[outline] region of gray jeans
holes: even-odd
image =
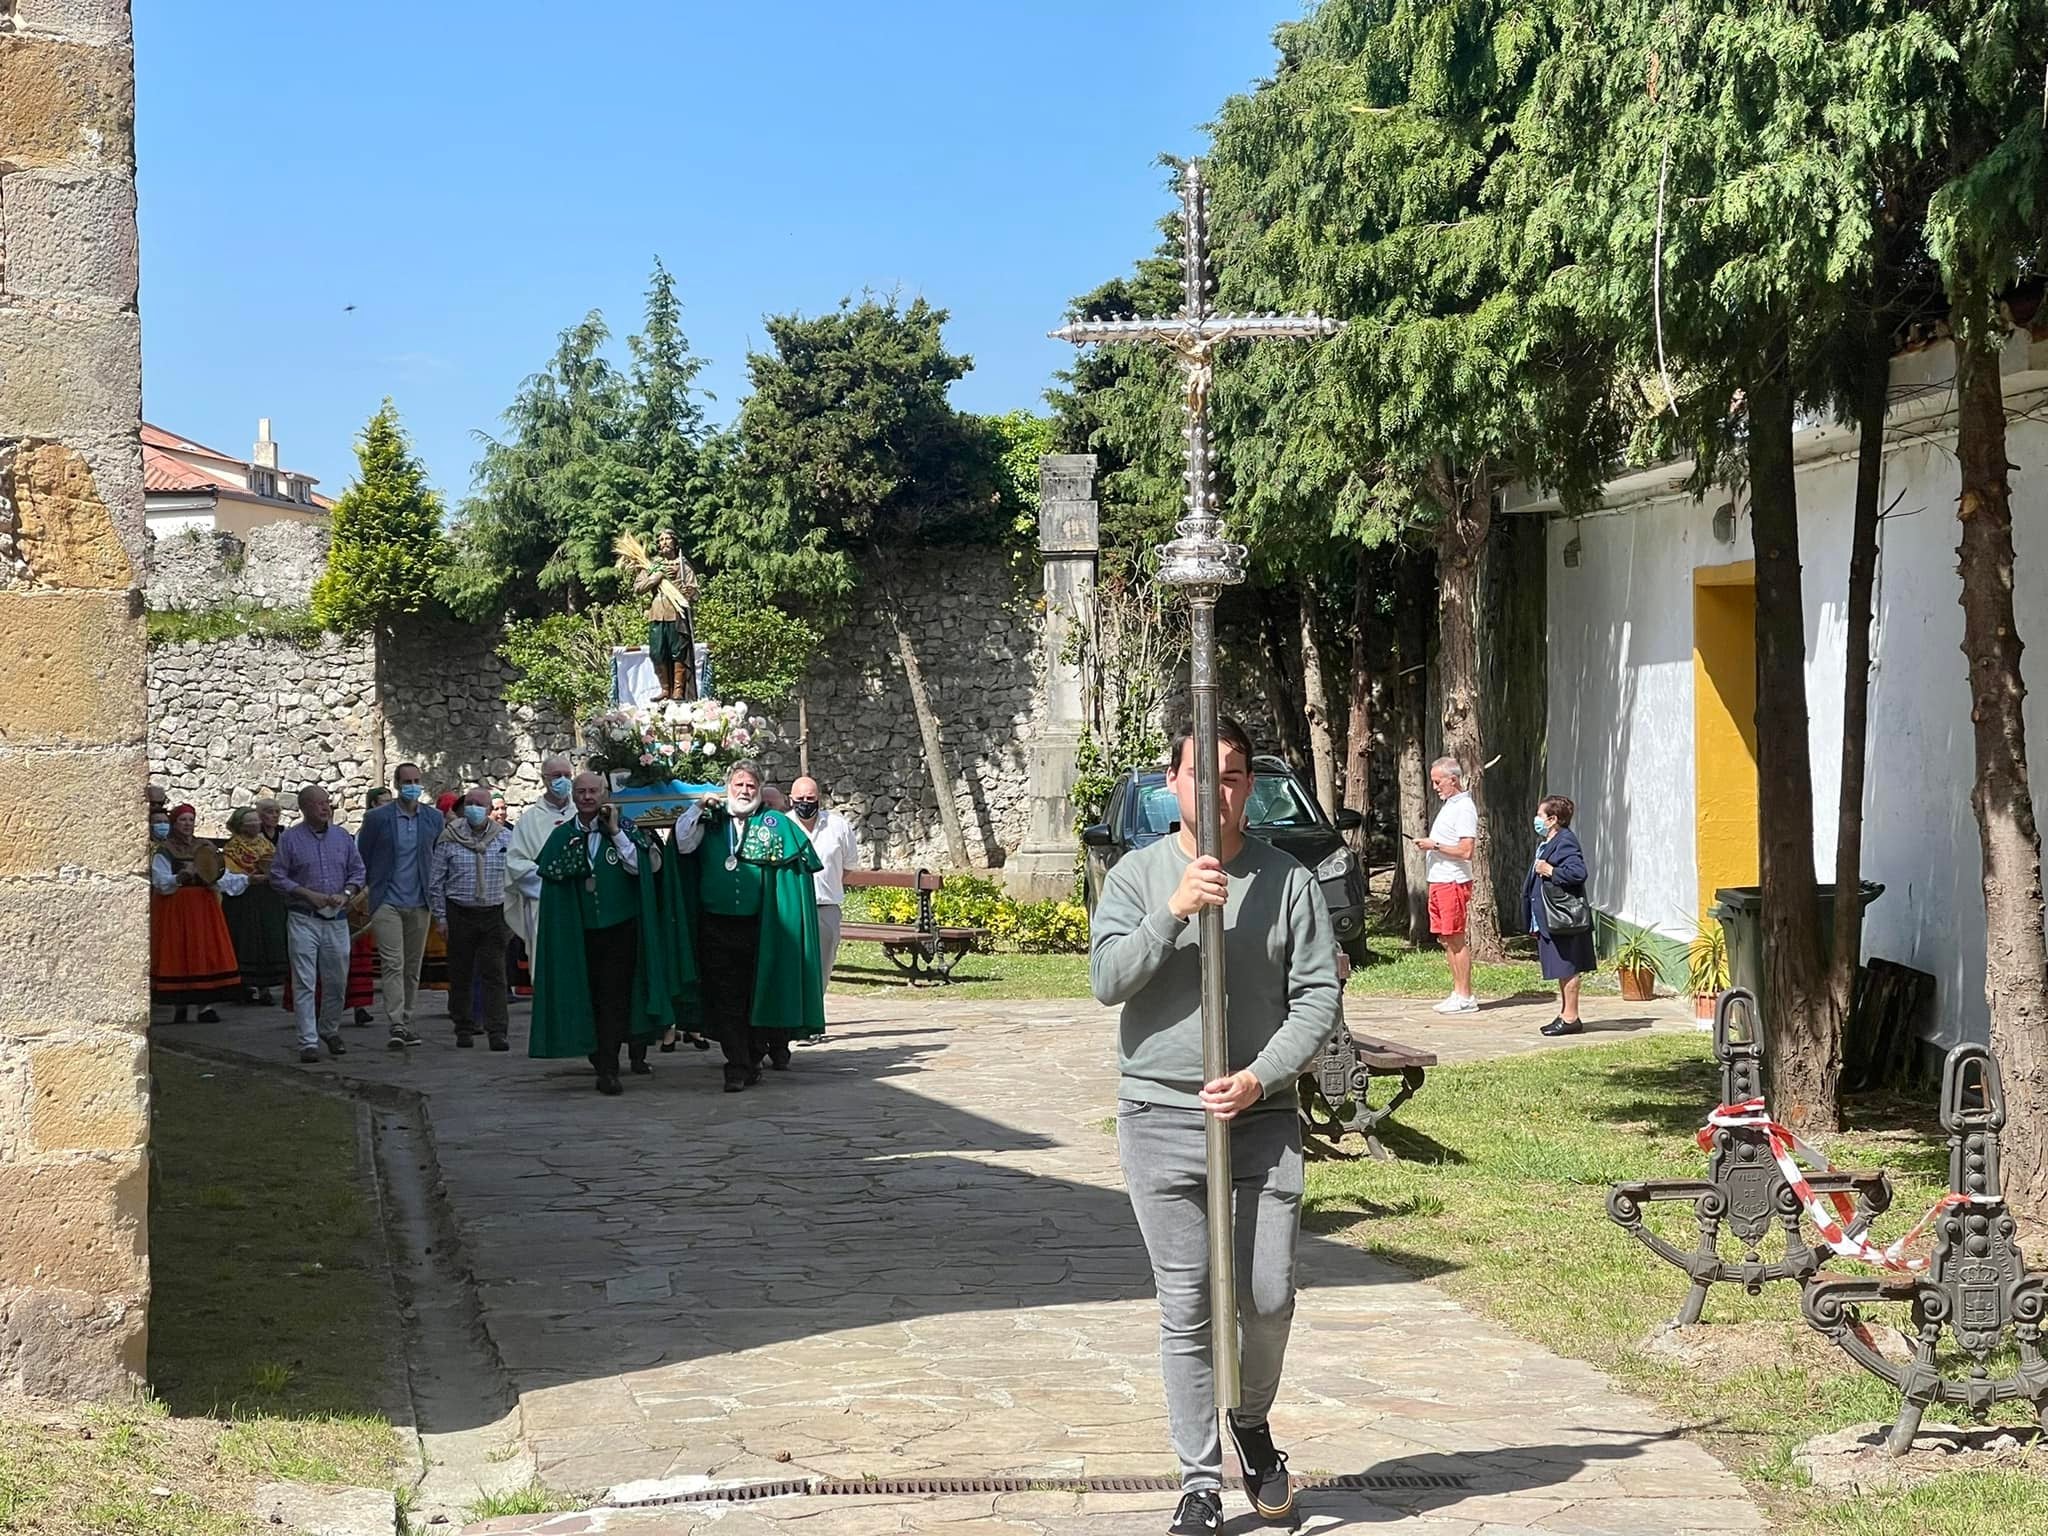
[[[337,1036],[346,992],[351,944],[349,924],[345,918],[321,919],[301,910],[289,913],[288,931],[298,1043],[301,1048],[316,1048],[322,1039]]]
[[[1210,1312],[1203,1111],[1120,1099],[1116,1115],[1122,1171],[1153,1270],[1161,1314],[1161,1355],[1170,1433],[1185,1489],[1222,1488],[1222,1452],[1209,1337]],[[1231,1125],[1242,1398],[1234,1417],[1247,1426],[1264,1423],[1278,1390],[1294,1309],[1294,1274],[1304,1173],[1300,1130],[1291,1092],[1286,1106],[1239,1117]]]

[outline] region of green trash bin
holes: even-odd
[[[1726,935],[1731,986],[1748,990],[1758,998],[1760,1015],[1765,994],[1762,949],[1762,898],[1760,886],[1717,888],[1712,915],[1720,922]],[[1830,883],[1817,886],[1823,955],[1831,955],[1834,938],[1835,885]],[[1858,916],[1885,892],[1884,885],[1864,880],[1861,884],[1862,903]]]

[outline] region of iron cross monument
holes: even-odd
[[[1176,524],[1177,538],[1158,547],[1160,582],[1188,593],[1191,628],[1191,689],[1197,798],[1196,844],[1199,855],[1220,856],[1215,611],[1222,587],[1244,581],[1247,547],[1224,540],[1207,427],[1207,403],[1216,349],[1236,339],[1322,339],[1340,332],[1343,323],[1311,314],[1221,314],[1212,312],[1206,246],[1206,192],[1199,160],[1189,160],[1182,177],[1184,301],[1180,314],[1153,319],[1075,321],[1049,334],[1074,344],[1147,343],[1165,346],[1176,355],[1182,368],[1186,417],[1185,517]],[[1210,1274],[1212,1356],[1218,1406],[1228,1411],[1240,1403],[1229,1124],[1211,1115],[1206,1124],[1207,1203]],[[1207,907],[1198,918],[1204,1081],[1214,1081],[1230,1072],[1225,1008],[1224,925],[1222,909]]]

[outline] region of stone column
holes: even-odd
[[[0,0],[0,1399],[117,1397],[142,1381],[146,1338],[148,894],[144,868],[145,654],[139,578],[144,558],[133,121],[133,66],[126,0]]]
[[[1094,627],[1094,589],[1099,555],[1098,508],[1093,496],[1096,461],[1092,455],[1048,455],[1041,459],[1040,547],[1043,566],[1043,610],[1041,645],[1045,682],[1045,706],[1035,722],[1027,747],[1030,781],[1028,827],[1023,845],[1004,865],[1005,889],[1018,900],[1064,898],[1074,892],[1078,852],[1071,795],[1076,776],[1075,755],[1087,725],[1091,693],[1083,671],[1095,665],[1091,646],[1083,664],[1069,659],[1076,628],[1092,642]]]

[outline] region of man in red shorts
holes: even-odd
[[[1415,846],[1425,854],[1430,929],[1443,943],[1454,982],[1450,996],[1433,1006],[1438,1013],[1453,1014],[1477,1012],[1478,1004],[1471,985],[1472,958],[1467,933],[1467,915],[1471,899],[1472,865],[1478,828],[1476,806],[1464,783],[1464,773],[1455,759],[1444,756],[1430,766],[1431,783],[1443,803],[1427,837],[1415,838]]]

